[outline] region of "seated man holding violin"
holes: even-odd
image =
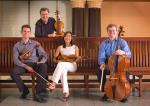
[[[19,97],[22,99],[26,99],[28,94],[29,94],[29,90],[27,86],[25,85],[20,76],[27,72],[29,73],[33,73],[38,72],[41,76],[45,78],[47,75],[47,64],[45,64],[47,60],[48,57],[46,53],[42,47],[41,46],[39,42],[29,39],[29,38],[31,34],[31,27],[28,25],[23,25],[21,29],[22,40],[18,42],[14,45],[13,54],[14,52],[14,60],[15,68],[11,71],[11,75],[12,79],[16,82],[17,86],[18,87],[20,92],[22,92],[21,96]],[[37,77],[36,92],[36,93],[34,96],[34,100],[38,102],[46,102],[46,98],[44,97],[48,97],[46,90],[47,84],[46,86],[46,82],[39,77]],[[37,54],[38,52],[38,56]],[[40,61],[39,59],[40,57]]]
[[[119,79],[122,79],[120,74],[121,72],[118,74],[117,72],[121,71],[115,71],[117,70],[119,65],[120,57],[122,58],[127,57],[124,59],[127,59],[129,63],[129,59],[131,58],[131,54],[130,50],[126,41],[119,37],[120,36],[120,32],[118,30],[117,26],[114,24],[109,24],[107,27],[107,31],[109,38],[105,40],[100,44],[99,49],[98,62],[99,66],[97,72],[98,80],[101,81],[101,85],[100,87],[102,88],[101,91],[105,92],[104,96],[102,98],[103,101],[105,101],[109,99],[109,98],[121,101],[121,102],[125,102],[127,100],[127,96],[123,97],[122,99],[118,99],[116,96],[117,90],[116,92],[118,85],[117,87],[118,82]],[[107,94],[108,89],[111,90],[112,98],[107,96],[109,96],[109,94]],[[106,75],[107,75],[110,74],[110,79],[109,77],[108,84],[106,80]],[[112,56],[116,57],[112,59],[114,59],[112,63],[111,61],[112,57],[110,56]],[[127,81],[125,78],[125,82],[127,82]],[[123,65],[124,66],[125,66],[124,62]],[[115,86],[115,83],[117,83],[117,84]],[[128,83],[126,84],[130,86]],[[110,89],[108,88],[110,85]],[[110,71],[113,70],[112,72]],[[124,77],[126,78],[126,76]],[[111,74],[112,73],[114,74]],[[116,76],[117,75],[119,76]],[[113,77],[115,78],[112,78]],[[129,96],[129,93],[128,94]]]

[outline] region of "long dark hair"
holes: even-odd
[[[66,48],[66,44],[64,40],[64,37],[68,34],[70,34],[71,36],[71,40],[70,45],[72,46],[74,44],[72,39],[72,32],[68,31],[64,33],[63,42],[63,48]]]

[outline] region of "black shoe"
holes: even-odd
[[[22,99],[26,99],[28,94],[30,93],[28,89],[24,90],[20,97]]]
[[[107,101],[108,99],[108,98],[105,93],[103,97],[102,96],[102,101]]]
[[[125,98],[121,100],[119,101],[123,103],[127,102],[127,98]]]
[[[46,98],[48,98],[49,97],[48,92],[42,92],[38,94],[41,95],[39,96]]]
[[[46,103],[48,101],[46,99],[38,94],[37,93],[34,97],[34,100],[41,103]]]

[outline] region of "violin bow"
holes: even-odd
[[[102,74],[100,84],[100,93],[102,90],[102,86],[103,78],[105,66],[106,65],[102,66],[102,70],[101,68]]]
[[[34,73],[45,81],[50,84],[50,82],[38,73],[35,71],[34,72]]]

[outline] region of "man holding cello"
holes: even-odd
[[[131,58],[131,54],[130,50],[126,41],[119,37],[121,32],[120,32],[115,24],[109,24],[107,27],[108,38],[101,43],[99,47],[98,62],[99,65],[97,73],[98,79],[101,83],[100,90],[104,92],[105,90],[105,93],[103,97],[102,98],[103,101],[107,101],[107,99],[111,99],[118,100],[122,102],[124,102],[126,101],[128,96],[126,95],[130,95],[130,90],[130,86],[128,82],[125,78],[126,78],[126,72],[121,68],[126,68],[125,66],[129,67],[129,59]],[[125,92],[125,95],[121,96],[120,95],[118,92],[121,91],[117,89],[121,89],[125,90],[120,92]],[[110,77],[108,81],[106,81],[106,75],[107,75],[110,74]],[[126,86],[127,84],[129,87],[125,88]],[[124,74],[125,76],[125,77],[123,76]],[[129,89],[129,91],[126,90]],[[119,64],[121,63],[122,65]],[[127,63],[124,63],[125,62]],[[124,71],[121,71],[122,70]]]

